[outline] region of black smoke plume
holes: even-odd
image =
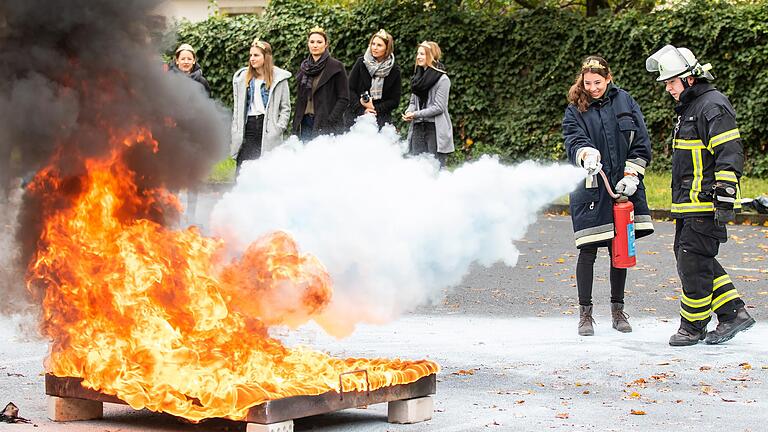
[[[5,189],[12,164],[16,175],[29,179],[42,167],[56,160],[54,168],[72,186],[57,190],[55,199],[42,200],[39,194],[25,193],[19,212],[16,245],[3,244],[3,248],[20,248],[19,267],[24,268],[34,253],[41,231],[41,215],[47,213],[42,203],[68,206],[70,195],[77,192],[77,178],[85,172],[84,159],[106,155],[109,150],[109,138],[114,131],[127,131],[139,126],[150,130],[160,147],[155,154],[146,146],[135,146],[123,159],[145,188],[164,186],[171,190],[193,187],[205,177],[213,163],[225,155],[228,129],[225,111],[205,95],[198,83],[180,74],[165,72],[152,34],[156,34],[158,20],[152,15],[160,0],[0,0],[0,170]],[[0,295],[7,298],[16,295],[23,278],[0,281]]]

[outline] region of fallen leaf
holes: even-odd
[[[721,398],[722,401],[727,402],[736,402],[736,400],[729,399],[723,398]]]
[[[739,375],[735,377],[730,377],[729,380],[734,381],[744,382],[745,381],[751,381],[751,378],[745,375]]]
[[[514,402],[517,404],[521,404],[525,403],[525,400],[518,400]]]
[[[474,375],[476,369],[470,369],[468,370],[460,370],[456,372],[453,373],[453,375]]]
[[[635,410],[633,409],[629,412],[633,415],[646,415],[646,412],[641,410]]]
[[[589,390],[585,390],[581,393],[585,395],[591,394],[590,393],[590,391]]]
[[[558,413],[557,415],[556,413],[556,418],[564,419],[568,419],[569,418],[569,414],[567,413]]]
[[[641,395],[638,392],[634,391],[628,395],[628,398],[636,399],[640,399]]]
[[[565,261],[565,259],[561,258],[559,258],[555,261],[558,263],[564,263]]]
[[[700,371],[705,371],[713,369],[711,368],[713,367],[708,365],[704,365],[699,368]]]
[[[739,364],[740,367],[745,370],[751,370],[752,368],[751,364],[746,362]]]

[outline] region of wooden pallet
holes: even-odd
[[[431,419],[434,408],[431,395],[436,392],[436,376],[432,374],[424,377],[413,383],[385,387],[372,391],[330,392],[314,396],[295,396],[270,401],[251,407],[245,420],[248,432],[292,432],[294,419],[387,402],[388,406],[388,421],[392,423],[415,423]],[[54,421],[72,421],[98,419],[103,417],[103,403],[126,404],[113,395],[107,395],[81,386],[82,379],[69,377],[57,377],[46,373],[45,380],[46,393],[49,397],[49,418]]]

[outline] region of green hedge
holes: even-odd
[[[349,67],[365,49],[369,35],[383,27],[396,38],[396,57],[404,73],[404,89],[400,112],[406,107],[410,88],[409,80],[417,42],[427,39],[439,42],[452,82],[450,107],[457,144],[473,141],[472,147],[456,152],[455,159],[475,157],[483,153],[495,153],[510,161],[526,158],[559,159],[564,157],[560,126],[566,102],[565,96],[584,55],[602,54],[612,66],[616,83],[630,92],[643,108],[654,145],[654,169],[669,169],[669,141],[673,123],[673,100],[644,68],[645,57],[667,43],[689,47],[702,61],[713,63],[717,86],[729,96],[736,109],[747,156],[747,172],[751,175],[768,177],[768,8],[767,3],[734,5],[726,2],[698,1],[677,8],[647,13],[632,10],[612,17],[607,11],[592,19],[561,9],[511,10],[477,7],[453,0],[360,0],[349,6],[332,5],[319,1],[297,0],[272,0],[266,16],[214,17],[202,23],[182,23],[178,29],[178,39],[198,47],[200,61],[218,99],[231,105],[231,74],[246,64],[249,44],[257,36],[274,44],[276,64],[295,73],[306,54],[306,32],[311,26],[322,25],[330,34],[332,53]]]

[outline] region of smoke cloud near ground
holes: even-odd
[[[585,175],[583,170],[564,165],[543,165],[527,162],[514,166],[505,166],[493,158],[485,157],[451,171],[440,171],[432,157],[403,158],[401,141],[392,127],[378,132],[372,118],[362,117],[350,133],[336,137],[322,136],[303,146],[296,139],[257,160],[244,164],[236,185],[213,209],[211,225],[215,233],[223,237],[234,255],[240,253],[251,241],[273,230],[285,230],[295,237],[303,252],[316,255],[327,268],[334,282],[334,293],[329,307],[314,319],[331,333],[340,336],[348,334],[358,322],[386,322],[416,307],[440,299],[445,288],[457,284],[473,262],[488,265],[501,261],[514,267],[520,254],[512,241],[521,239],[541,208],[572,189]]]
[[[164,72],[158,48],[154,46],[150,31],[157,31],[157,22],[150,16],[161,0],[0,0],[0,152],[3,189],[8,183],[9,171],[28,180],[43,166],[50,164],[55,154],[54,169],[65,178],[75,179],[84,172],[84,158],[105,156],[110,150],[110,140],[143,126],[158,143],[158,152],[153,152],[150,146],[135,146],[125,153],[125,162],[137,174],[141,187],[165,186],[173,190],[194,186],[206,176],[212,164],[225,155],[228,138],[228,118],[225,110],[207,98],[199,84],[180,74]],[[5,251],[19,250],[19,259],[23,267],[33,255],[40,232],[42,208],[38,195],[26,194],[22,200],[15,245],[3,244]],[[3,278],[0,294],[8,297],[17,291],[8,288],[9,279]],[[57,202],[64,207],[72,200],[63,195]],[[69,191],[75,195],[78,190],[74,181]],[[15,275],[14,284],[23,281],[22,275]]]

